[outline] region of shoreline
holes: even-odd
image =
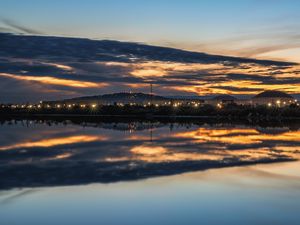
[[[269,127],[279,126],[281,127],[285,126],[292,127],[299,127],[300,123],[300,117],[271,117],[267,118],[263,117],[254,117],[250,118],[244,117],[237,117],[215,116],[204,116],[182,115],[151,115],[153,116],[145,115],[95,115],[79,114],[0,114],[0,122],[11,121],[19,121],[24,120],[31,121],[49,121],[60,122],[58,123],[69,121],[76,124],[95,123],[95,124],[102,123],[127,123],[138,122],[157,123],[157,122],[165,124],[168,123],[179,123],[186,124],[184,123],[199,124],[242,124],[254,126],[258,125],[264,127],[268,126]]]

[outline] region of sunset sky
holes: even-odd
[[[300,2],[293,0],[157,0],[148,1],[128,0],[81,0],[28,0],[24,1],[14,0],[0,0],[0,102],[66,98],[84,95],[93,95],[119,91],[149,91],[149,82],[154,83],[156,94],[167,95],[210,95],[224,93],[240,95],[252,95],[266,89],[278,89],[294,94],[300,93],[300,56]],[[211,56],[170,49],[150,48],[150,45],[161,46],[202,53],[212,54]],[[213,55],[232,56],[241,58],[222,58]],[[100,40],[110,40],[123,41],[107,43]],[[18,34],[13,36],[8,36],[4,33]],[[57,36],[62,38],[47,38],[50,36]],[[69,36],[75,39],[64,39]],[[40,36],[38,39],[30,35]],[[249,58],[260,60],[245,60]]]

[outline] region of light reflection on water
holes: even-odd
[[[225,124],[166,123],[168,124],[146,122],[118,123],[98,123],[81,126],[70,123],[55,123],[47,121],[42,123],[30,121],[16,121],[12,123],[5,122],[1,127],[0,159],[1,165],[0,175],[1,179],[0,188],[5,189],[20,187],[54,186],[72,184],[84,184],[96,182],[111,182],[127,180],[135,180],[150,177],[176,174],[193,171],[258,163],[278,162],[295,160],[299,158],[300,146],[300,130],[297,126],[265,127],[247,125]]]
[[[0,128],[0,217],[4,224],[96,224],[203,224],[299,224],[298,213],[300,206],[300,165],[298,161],[300,153],[300,129],[297,125],[259,126],[235,124],[179,123],[153,123],[145,122],[123,123],[93,123],[81,125],[70,123],[17,121],[12,123],[4,122]]]

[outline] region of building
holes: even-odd
[[[284,92],[278,91],[265,91],[255,96],[251,99],[252,105],[261,105],[274,106],[281,107],[283,106],[292,104],[297,102],[297,100],[295,98],[288,94]]]
[[[211,105],[215,105],[216,106],[222,104],[231,104],[236,102],[237,100],[236,98],[230,95],[224,94],[220,94],[222,95],[218,95],[212,98],[213,99],[206,100],[206,103]]]
[[[65,107],[72,108],[76,106],[79,106],[83,108],[88,107],[95,108],[100,105],[116,105],[120,106],[131,105],[137,105],[146,107],[150,105],[161,106],[172,106],[176,107],[185,106],[190,106],[197,107],[201,105],[206,105],[206,104],[221,108],[226,105],[236,104],[237,105],[250,105],[254,106],[261,105],[281,107],[288,105],[297,103],[297,100],[288,94],[280,91],[265,91],[261,93],[253,97],[254,98],[240,99],[235,97],[227,94],[218,95],[209,99],[203,99],[192,97],[166,97],[141,93],[117,93],[94,96],[88,96],[64,100],[59,101],[45,102],[42,103],[48,108],[61,108]]]

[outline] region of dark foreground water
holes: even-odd
[[[74,225],[97,224],[113,225],[124,224],[132,225],[177,224],[252,224],[300,224],[300,164],[298,160],[300,155],[300,127],[297,123],[253,125],[221,123],[202,123],[121,122],[107,123],[80,122],[75,124],[69,121],[2,121],[0,128],[0,225],[39,225],[70,224]]]

